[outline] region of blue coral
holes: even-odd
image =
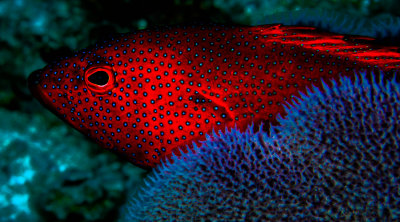
[[[335,83],[324,87],[324,93],[315,87],[300,98],[295,105],[288,105],[286,118],[279,118],[280,126],[271,127],[271,135],[261,132],[252,132],[251,128],[243,134],[235,129],[210,136],[203,144],[187,154],[173,158],[173,163],[167,163],[160,167],[148,179],[140,194],[127,205],[126,221],[150,221],[171,220],[182,221],[209,220],[213,221],[296,220],[321,221],[330,220],[352,221],[357,220],[400,220],[400,173],[400,151],[399,147],[400,135],[399,125],[400,103],[400,85],[394,81],[371,83],[362,75],[353,81],[347,78],[341,79],[341,84]]]
[[[384,83],[381,75],[378,83],[370,84],[362,75],[352,83],[348,78],[344,78],[340,87],[335,82],[331,88],[325,85],[325,93],[321,93],[318,89],[314,88],[315,93],[308,96],[303,95],[303,101],[288,110],[288,116],[284,119],[280,119],[281,126],[275,129],[280,132],[283,144],[291,144],[286,148],[302,160],[297,165],[304,169],[302,177],[316,188],[314,195],[322,198],[318,204],[322,210],[320,215],[331,215],[331,218],[345,220],[361,220],[377,218],[381,220],[400,220],[400,195],[399,191],[400,185],[400,151],[399,147],[400,137],[399,125],[400,103],[400,85],[394,81]]]

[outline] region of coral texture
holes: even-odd
[[[180,221],[209,221],[300,220],[315,221],[338,220],[343,221],[366,220],[400,220],[399,172],[400,162],[399,138],[400,85],[394,81],[382,82],[371,84],[362,76],[353,82],[348,78],[341,79],[341,84],[333,83],[331,87],[325,85],[323,93],[315,87],[305,95],[293,106],[288,106],[287,117],[279,119],[281,125],[271,128],[271,135],[261,132],[254,133],[250,130],[241,134],[235,128],[224,134],[213,134],[199,147],[179,158],[175,157],[172,163],[166,163],[150,176],[141,193],[127,207],[126,221],[149,221],[173,220]]]

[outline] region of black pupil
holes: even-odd
[[[104,85],[108,83],[109,77],[107,73],[103,71],[97,71],[88,77],[88,80],[92,83],[98,85]]]

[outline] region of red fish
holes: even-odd
[[[105,148],[115,151],[134,164],[143,168],[154,168],[161,160],[195,142],[204,140],[206,133],[236,126],[242,130],[252,123],[258,125],[263,122],[275,123],[277,114],[285,115],[283,105],[312,85],[321,87],[321,80],[337,79],[341,75],[354,75],[354,71],[380,70],[385,72],[398,71],[400,62],[400,55],[395,47],[375,47],[369,43],[374,39],[357,36],[347,36],[319,31],[311,27],[300,27],[276,25],[268,25],[252,27],[230,27],[214,25],[206,26],[178,27],[139,31],[119,36],[88,49],[82,50],[70,57],[64,58],[31,74],[28,81],[32,92],[44,105],[61,118]]]

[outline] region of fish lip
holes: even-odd
[[[30,91],[34,98],[35,98],[43,105],[50,110],[54,112],[53,107],[52,107],[48,104],[49,102],[49,98],[47,98],[42,90],[40,90],[40,85],[43,79],[43,75],[42,77],[43,70],[41,69],[35,71],[30,74],[27,80],[28,87]]]
[[[29,90],[33,93],[36,91],[37,91],[37,86],[41,83],[42,77],[42,69],[40,69],[35,71],[30,74],[27,80]]]

